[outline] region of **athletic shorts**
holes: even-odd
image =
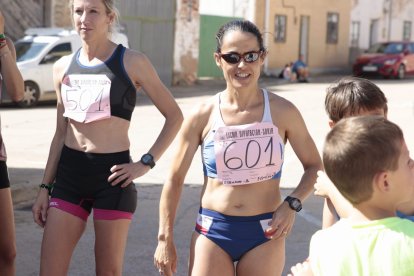
[[[121,183],[113,187],[107,180],[111,174],[110,169],[114,165],[132,162],[128,151],[104,154],[100,153],[87,153],[68,148],[64,146],[62,151],[57,170],[56,181],[51,196],[49,207],[57,208],[76,216],[86,221],[92,209],[94,210],[94,219],[104,220],[127,219],[131,219],[137,204],[137,192],[134,183],[130,183],[127,187],[121,188]]]
[[[233,216],[225,215],[209,209],[200,208],[196,224],[195,230],[199,233],[205,236],[221,248],[232,258],[233,262],[239,261],[244,254],[256,247],[270,240],[270,239],[266,237],[264,232],[272,218],[273,212],[252,216]]]
[[[8,173],[8,169],[6,163],[6,161],[0,161],[0,189],[7,188],[8,188],[10,187],[10,183]]]

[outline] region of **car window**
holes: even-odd
[[[64,43],[57,45],[51,49],[47,55],[44,58],[41,63],[45,64],[46,63],[53,63],[63,56],[68,55],[72,53],[71,45],[68,41],[67,43]]]
[[[47,43],[42,43],[23,41],[17,41],[15,44],[17,62],[29,60],[34,58],[37,57],[40,52],[46,47]]]
[[[380,44],[375,44],[369,48],[368,53],[380,53],[391,54],[395,54],[403,52],[404,48],[404,44],[402,43],[378,43]]]

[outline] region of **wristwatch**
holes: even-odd
[[[298,212],[302,209],[302,205],[301,201],[297,198],[289,196],[287,196],[284,201],[288,202],[290,208],[295,211]]]
[[[151,167],[151,169],[155,166],[155,162],[153,156],[149,153],[144,154],[141,158],[141,163],[143,163],[143,164]]]

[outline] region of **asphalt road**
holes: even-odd
[[[44,105],[31,109],[2,108],[2,129],[9,157],[8,162],[15,208],[17,244],[17,276],[38,275],[40,249],[42,230],[33,223],[30,208],[40,183],[55,125],[55,109],[53,105]],[[125,256],[124,275],[158,275],[152,264],[156,241],[158,225],[158,202],[165,175],[172,158],[174,143],[154,168],[145,176],[135,181],[138,188],[138,209],[134,215]],[[326,87],[339,76],[315,77],[310,84],[284,83],[274,79],[263,79],[261,85],[293,102],[299,109],[319,150],[322,148],[324,137],[329,129],[323,105]],[[175,240],[179,256],[178,275],[186,275],[186,266],[188,255],[189,242],[199,205],[202,177],[200,157],[196,155],[186,179],[176,223]],[[383,90],[389,101],[389,119],[401,126],[404,132],[409,150],[414,151],[414,131],[413,127],[414,105],[413,78],[404,81],[386,80],[374,80]],[[304,204],[304,209],[297,215],[295,226],[287,241],[285,275],[291,266],[307,257],[310,236],[320,227],[321,219],[322,199],[312,195]],[[133,115],[130,133],[132,158],[136,160],[147,150],[157,134],[154,130],[163,123],[163,119],[145,96],[140,96],[136,109]],[[173,87],[172,91],[185,115],[196,104],[224,88],[223,81],[202,81],[198,85],[190,87]],[[94,255],[93,251],[94,235],[91,220],[89,220],[88,227],[76,249],[71,263],[69,275],[94,275]],[[289,194],[299,181],[302,169],[291,148],[286,146],[284,169],[281,183],[283,195]]]

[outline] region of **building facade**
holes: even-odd
[[[215,34],[222,24],[233,19],[246,19],[254,22],[263,33],[266,46],[269,52],[264,68],[264,74],[269,75],[275,75],[283,68],[285,64],[296,60],[300,54],[303,54],[313,73],[349,69],[349,36],[351,5],[351,0],[316,0],[312,1],[294,0],[235,0],[231,1],[213,0],[177,0],[177,12],[175,34],[174,77],[175,83],[185,82],[190,83],[198,78],[209,77],[219,77],[221,74],[214,62],[213,55],[216,43]],[[190,6],[193,8],[190,16],[188,16]]]
[[[266,65],[264,69],[266,74],[272,75],[279,72],[283,68],[285,64],[296,60],[300,54],[302,54],[313,73],[348,70],[349,40],[349,33],[351,4],[351,0],[315,0],[311,1],[295,0],[278,0],[274,1],[266,0],[256,0],[256,13],[255,22],[264,31],[269,53]]]
[[[413,29],[414,17],[414,0],[352,0],[352,6],[350,28],[350,59],[352,63],[355,57],[375,43],[389,41],[412,41],[414,33]]]

